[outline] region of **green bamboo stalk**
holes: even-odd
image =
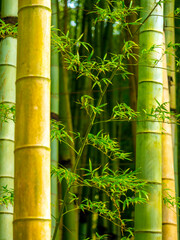
[[[163,130],[162,139],[162,173],[163,193],[163,197],[167,197],[169,198],[168,194],[173,197],[175,197],[175,186],[174,165],[174,157],[172,133],[172,129],[171,124],[170,124],[166,122],[162,125]],[[162,214],[162,239],[165,240],[171,240],[169,239],[177,240],[177,222],[176,205],[172,206],[168,203],[163,203]],[[168,71],[164,70],[163,83],[163,102],[167,102],[166,108],[169,112],[170,110],[169,97],[169,92],[168,79],[167,72]],[[163,68],[165,69],[167,64],[166,61],[166,57],[164,54],[163,61]],[[164,47],[164,52],[165,50],[165,45]]]
[[[74,107],[74,111],[72,111],[74,118],[74,129],[78,131],[83,135],[85,134],[86,128],[89,121],[89,117],[82,111],[79,112],[79,110],[77,107],[77,103]],[[82,42],[83,41],[87,42],[91,44],[92,44],[92,31],[91,29],[92,23],[90,14],[87,14],[87,11],[84,11],[83,14],[82,25],[81,34],[83,34]],[[74,102],[78,100],[76,99],[80,99],[81,95],[86,94],[88,93],[86,92],[91,90],[91,88],[92,84],[90,80],[86,78],[83,77],[83,78],[78,79],[78,81],[74,81],[74,78],[76,79],[77,78],[77,74],[73,79],[72,84],[74,84],[73,89],[77,92],[82,92],[82,94],[77,94],[75,99]],[[84,9],[91,11],[92,9],[92,1],[85,1],[84,4]],[[80,48],[80,50],[79,52],[81,56],[85,56],[87,53],[85,49],[86,48]],[[86,161],[86,159],[87,151],[82,154],[84,154],[82,166]]]
[[[136,111],[137,109],[137,94],[138,76],[138,68],[136,64],[137,62],[135,59],[131,58],[130,58],[128,62],[129,62],[128,69],[129,72],[133,74],[131,75],[129,75],[129,79],[130,95],[130,104],[132,109]],[[131,40],[131,37],[134,32],[136,32],[137,28],[137,25],[129,25],[129,26],[126,33],[127,35],[127,40]],[[132,132],[133,142],[134,152],[136,152],[136,121],[132,122]],[[136,14],[131,14],[131,15],[127,17],[127,19],[128,23],[132,23],[136,21],[137,21],[138,17]],[[139,42],[138,35],[139,34],[137,34],[133,37],[133,41],[138,45],[138,40]],[[128,8],[131,2],[130,0],[126,0],[126,4]],[[134,54],[138,54],[138,48],[134,49]],[[136,6],[136,0],[133,5]]]
[[[174,49],[172,46],[167,48],[168,44],[170,43],[174,44],[175,42],[174,14],[174,10],[175,0],[168,0],[164,5],[164,23],[165,35],[166,49],[168,53],[167,54],[167,63],[168,75],[168,79],[170,83],[170,104],[171,110],[176,110],[176,89],[175,82],[176,84],[175,73],[175,57],[174,53],[175,53]]]
[[[75,39],[79,38],[78,37],[79,22],[79,14],[80,4],[80,0],[78,0],[77,5],[76,15],[75,20],[76,24],[74,38]]]
[[[107,219],[103,218],[99,216],[98,217],[97,232],[101,235],[103,235],[109,233],[109,228],[110,224]],[[101,130],[102,130],[107,133],[109,129],[108,130],[108,125],[102,121],[106,118],[106,117],[104,113],[107,112],[107,107],[105,107],[105,112],[100,114],[100,122],[101,122],[98,127],[99,127],[98,132]],[[98,158],[96,159],[100,159],[99,166],[105,166],[108,162],[109,160],[103,153],[99,152],[98,153]],[[109,201],[108,196],[102,191],[100,191],[99,194],[99,200],[103,202],[105,202]],[[107,101],[107,91],[104,96],[103,102],[106,103]],[[99,173],[101,174],[101,169],[99,169]],[[110,161],[109,164],[110,166]]]
[[[16,68],[17,38],[8,37],[4,39],[1,39],[0,44],[0,86],[1,84],[0,93],[0,103],[5,104],[11,107],[15,104],[15,88],[16,72]],[[9,120],[5,123],[0,123],[0,187],[7,186],[9,190],[14,188],[14,125],[13,121]],[[10,203],[8,206],[0,205],[0,239],[7,240],[13,240],[13,207]],[[1,0],[1,16],[5,22],[12,23],[17,22],[17,14],[18,6],[17,8],[18,1],[14,0]]]
[[[178,161],[174,160],[175,166],[175,176],[176,192],[176,196],[180,197],[179,196],[179,193],[180,179],[178,171],[177,171],[180,165],[180,154],[178,154],[179,150],[178,142],[179,140],[180,134],[178,126],[175,127],[178,129],[172,132],[175,132],[176,137],[175,138],[174,144],[175,148],[174,155],[175,159],[177,156],[177,160]],[[176,84],[177,102],[177,109],[178,113],[180,111],[178,98],[180,93],[180,89],[179,85],[180,83],[178,79],[179,79],[179,73],[176,72],[176,76],[175,74],[177,80]],[[179,28],[175,28],[175,42],[179,43],[180,41],[180,30]],[[179,209],[177,209],[177,214],[178,218],[177,222],[178,226],[178,240],[180,240],[180,218]],[[175,18],[175,26],[180,26],[179,23],[179,19],[177,18]],[[179,1],[177,0],[175,0],[175,8],[178,8],[179,6]],[[177,53],[176,51],[176,54],[179,58],[179,50]]]
[[[91,222],[91,215],[93,214],[87,211],[80,211],[79,222],[79,240],[83,240],[87,238],[87,237],[91,237],[92,226],[88,224],[92,223]],[[83,188],[79,190],[81,190],[81,196],[80,194],[81,199],[80,203],[81,202],[85,199],[88,198],[90,198],[90,195],[92,191],[93,190],[88,187],[83,187]],[[89,164],[89,160],[87,157],[86,161],[86,165],[82,167],[86,168],[85,167]]]
[[[60,119],[65,126],[66,126],[66,130],[71,132],[73,131],[72,120],[70,101],[69,94],[68,95],[69,89],[69,75],[67,70],[65,67],[64,60],[62,56],[61,60],[62,72],[60,83],[60,94],[59,98],[61,103],[60,112]],[[62,226],[62,239],[67,240],[77,240],[78,238],[78,211],[70,211],[75,208],[76,208],[75,204],[72,202],[70,202],[71,196],[68,192],[68,199],[64,211]],[[60,164],[65,167],[69,170],[72,170],[75,160],[75,154],[73,150],[66,145],[62,143],[61,142],[59,151],[60,155]],[[64,33],[66,34],[68,30],[68,4],[67,0],[64,0],[63,26]],[[66,191],[67,191],[67,185],[66,181],[63,181],[61,185],[61,195],[62,199],[64,199]],[[75,189],[71,189],[71,193],[72,192],[76,191]],[[71,142],[68,143],[72,146],[74,144]]]
[[[67,130],[72,132],[72,121],[69,96],[67,93],[68,91],[68,75],[66,71],[66,69],[64,69],[63,73],[63,77],[60,86],[60,92],[63,94],[60,97],[61,106],[60,111],[60,118],[63,123],[66,127]],[[78,226],[77,211],[70,211],[70,212],[64,215],[63,218],[63,228],[62,233],[63,239],[74,240],[78,239]],[[60,145],[60,164],[67,168],[67,169],[72,170],[73,167],[75,163],[75,154],[72,149],[71,149],[66,145],[62,143]],[[71,197],[68,193],[68,201],[63,213],[67,212],[72,209],[75,208],[74,203],[70,203],[70,197]],[[61,185],[62,193],[62,198],[63,200],[67,191],[67,185],[65,181],[63,181]],[[72,145],[72,142],[68,144]],[[73,191],[72,188],[71,191]]]
[[[87,237],[88,238],[93,239],[93,238],[95,234],[96,231],[97,233],[97,226],[98,218],[98,214],[90,212],[88,212],[87,218],[88,222],[87,222],[86,238],[84,237],[82,240],[86,239]],[[89,194],[88,198],[92,201],[96,199],[95,198],[96,190],[94,188],[90,188],[92,189],[89,189]],[[87,214],[86,211],[85,214]]]
[[[139,65],[138,97],[137,109],[142,115],[137,123],[136,154],[136,167],[140,172],[139,177],[147,181],[147,190],[149,194],[149,199],[148,203],[136,205],[135,210],[135,240],[162,240],[162,170],[162,155],[161,151],[162,147],[161,138],[162,127],[160,122],[155,122],[151,119],[144,121],[143,113],[143,109],[149,111],[157,105],[155,98],[161,105],[162,101],[162,81],[163,77],[162,64],[162,60],[155,64],[153,60],[162,58],[163,32],[163,4],[158,5],[158,2],[153,0],[148,0],[146,1],[141,1],[141,6],[143,9],[141,12],[141,16],[143,24],[140,29],[139,43],[140,45],[140,52],[144,49],[149,49],[152,45],[157,44],[161,46],[147,54],[142,60],[147,63],[146,66]],[[154,9],[151,13],[150,17],[149,15],[150,9]],[[154,67],[148,67],[149,65]]]
[[[119,79],[115,78],[113,82],[112,91],[112,107],[109,109],[111,109],[120,101],[121,103],[121,94],[118,89],[119,87]],[[110,124],[111,138],[115,139],[116,138],[120,143],[120,139],[122,130],[122,124],[115,121],[116,122],[111,122]],[[120,239],[120,227],[116,226],[112,223],[110,223],[110,231],[116,239]],[[113,161],[112,162],[112,169],[113,171],[117,171],[118,170],[120,166],[120,162],[117,160]],[[112,202],[111,203],[111,210],[114,211],[115,209],[115,208]],[[111,114],[110,112],[109,114]]]
[[[14,0],[16,1],[10,0],[1,0],[1,16],[2,18],[11,17],[9,16],[16,18],[17,18],[17,13],[18,5],[18,1]],[[17,23],[17,19],[16,19],[16,21]]]
[[[51,57],[51,117],[57,120],[59,119],[59,56],[58,52],[52,50]],[[51,234],[53,234],[56,223],[56,219],[58,216],[58,211],[59,207],[58,200],[58,187],[57,176],[52,176],[51,181],[51,207],[52,221]],[[59,144],[57,139],[55,139],[51,144],[51,165],[55,166],[56,168],[58,167],[59,151]],[[52,13],[52,17],[51,22],[53,27],[54,26],[57,30],[58,26],[58,14],[57,16],[58,11],[57,8],[58,4],[58,0],[52,0],[51,3]],[[59,239],[59,233],[57,233],[56,239]]]
[[[51,235],[50,192],[50,37],[51,15],[51,4],[50,0],[18,0],[18,16],[19,20],[18,31],[17,66],[16,93],[16,114],[15,137],[15,159],[14,210],[14,240],[41,240],[50,240]]]

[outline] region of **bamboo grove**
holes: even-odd
[[[180,94],[180,4],[178,0],[55,0],[0,0],[0,240],[98,240],[102,239],[141,240],[180,240],[179,211],[180,204],[179,189],[180,184],[179,169],[179,141],[180,107],[178,99]]]

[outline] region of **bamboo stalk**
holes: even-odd
[[[51,14],[51,5],[50,0],[19,0],[18,13],[19,20],[18,35],[17,62],[16,97],[16,115],[15,138],[15,185],[14,189],[15,193],[14,204],[14,240],[41,240],[50,240],[51,232],[50,197],[50,36]]]
[[[1,84],[0,93],[0,103],[7,105],[10,107],[15,105],[15,90],[16,68],[16,56],[17,38],[8,37],[1,40],[0,45],[0,86]],[[0,123],[0,187],[7,186],[9,190],[14,188],[14,124],[12,120],[9,120],[5,123]],[[13,240],[13,207],[10,203],[8,206],[0,205],[0,239],[9,240]],[[17,20],[17,0],[7,0],[9,1],[1,0],[1,16],[5,22],[7,21],[11,24],[12,19]]]
[[[72,239],[74,240],[78,239],[78,212],[77,210],[75,211],[71,211],[63,216],[63,239],[68,239],[68,240]],[[72,127],[72,120],[70,104],[69,96],[70,95],[66,94],[60,96],[61,107],[60,110],[60,118],[65,126],[67,130],[72,132],[73,128]],[[67,169],[72,170],[73,167],[75,163],[75,154],[72,149],[71,149],[66,145],[62,143],[60,145],[60,164],[67,168]],[[66,71],[68,70],[64,69],[63,79],[62,79],[60,87],[60,91],[63,92],[67,92],[68,86],[68,75]],[[70,203],[70,199],[71,197],[68,193],[68,199],[69,199],[64,212],[68,211],[74,208],[76,208],[73,202]],[[67,185],[65,181],[61,184],[62,194],[62,199],[64,199],[64,196],[67,190]],[[71,190],[72,193],[75,189]],[[72,145],[71,141],[69,144]]]
[[[68,200],[66,205],[64,211],[62,226],[62,239],[66,240],[74,240],[78,239],[78,212],[77,210],[73,211],[70,211],[76,207],[74,203],[75,202],[70,202],[71,196],[68,192]],[[61,105],[59,113],[60,113],[60,119],[62,122],[66,127],[67,131],[73,132],[72,122],[71,107],[70,103],[69,94],[63,94],[59,97]],[[63,143],[61,143],[60,146],[60,164],[70,170],[73,168],[75,160],[75,154],[73,150]],[[61,59],[62,63],[62,73],[60,81],[60,92],[63,93],[67,93],[68,91],[69,79],[69,74],[65,66],[63,57],[63,55]],[[64,0],[63,23],[63,30],[65,34],[67,33],[68,29],[68,4],[67,0]],[[61,184],[61,196],[63,200],[67,189],[67,184],[64,180]],[[70,191],[75,193],[75,189],[70,189],[72,190]],[[74,144],[71,142],[68,143],[72,146]]]
[[[131,75],[129,75],[129,79],[130,95],[130,100],[131,108],[136,111],[137,109],[137,94],[138,76],[138,66],[136,65],[137,61],[135,59],[131,58],[130,58],[128,62],[129,62],[128,71],[133,74]],[[137,28],[137,25],[129,25],[130,27],[129,26],[126,33],[127,37],[127,40],[131,40],[132,34],[136,32]],[[134,153],[136,150],[136,122],[132,122],[132,131],[133,143]],[[127,17],[127,19],[128,23],[132,23],[136,21],[137,21],[138,17],[136,14],[132,14]],[[133,37],[133,40],[137,45],[139,41],[138,37],[138,34],[137,34]],[[129,8],[129,6],[131,2],[130,0],[126,0],[126,4]],[[138,55],[139,53],[137,47],[135,50],[134,48],[134,53]],[[134,6],[137,6],[136,0],[134,3]]]
[[[141,7],[144,9],[141,12],[142,22],[144,22],[140,29],[139,43],[140,45],[140,52],[144,49],[149,49],[154,44],[162,46],[160,47],[156,47],[155,50],[147,54],[143,61],[147,61],[148,65],[153,66],[152,68],[148,67],[139,66],[138,95],[137,110],[143,114],[140,118],[141,121],[137,122],[136,155],[136,167],[140,172],[139,177],[147,181],[147,188],[146,190],[149,194],[149,199],[148,203],[136,205],[135,210],[135,240],[162,240],[162,185],[161,187],[162,180],[162,155],[161,148],[162,150],[161,139],[161,124],[157,122],[144,121],[143,113],[143,109],[149,111],[157,106],[155,99],[160,103],[162,103],[162,84],[163,74],[161,57],[162,59],[163,29],[163,18],[158,16],[163,16],[163,4],[159,5],[153,0],[148,0],[146,1],[141,1]],[[154,63],[154,59],[160,59],[155,65]],[[149,16],[149,13],[152,8],[153,10]],[[153,120],[151,117],[149,120]]]
[[[165,34],[165,38],[167,54],[166,53],[167,61],[167,68],[169,69],[167,72],[169,84],[170,94],[170,110],[174,112],[176,112],[176,84],[175,63],[175,51],[173,47],[167,47],[170,42],[173,44],[175,43],[175,29],[174,18],[175,0],[171,0],[166,2],[164,10],[165,21],[164,26]],[[175,193],[176,197],[179,196],[178,191],[179,193],[178,180],[178,155],[177,151],[178,147],[176,143],[177,143],[177,127],[176,125],[172,125],[172,135],[173,141],[172,139],[174,160],[175,182],[175,189],[176,189]],[[178,206],[176,210],[177,215],[179,211]],[[179,218],[178,220],[178,228],[179,226]]]
[[[162,143],[162,161],[163,165],[162,172],[163,193],[163,197],[165,197],[169,198],[168,194],[173,197],[175,197],[175,186],[174,165],[173,143],[172,134],[172,129],[171,124],[167,123],[163,123],[162,128],[163,126]],[[172,206],[170,204],[166,203],[166,205],[163,201],[163,209],[162,207],[163,215],[162,222],[163,226],[162,239],[165,240],[177,240],[177,222],[176,205]],[[170,111],[169,94],[169,89],[168,82],[167,71],[168,70],[164,70],[163,83],[163,102],[167,102],[166,110]],[[166,61],[166,54],[163,58],[163,64],[164,69],[165,69],[167,64]],[[165,48],[164,46],[164,50],[165,52]]]
[[[175,110],[176,108],[176,89],[175,82],[176,84],[175,73],[175,52],[173,47],[172,46],[168,48],[167,47],[169,43],[170,43],[174,44],[175,42],[174,20],[174,10],[175,0],[168,0],[164,5],[164,17],[165,15],[164,22],[165,36],[167,55],[167,68],[174,71],[168,71],[168,76],[170,83],[170,106],[171,110]]]
[[[51,58],[51,118],[58,120],[59,118],[59,53],[52,49]],[[53,235],[54,230],[56,223],[56,219],[58,216],[59,205],[58,202],[58,187],[57,176],[52,176],[51,181],[51,204],[52,220],[51,235]],[[51,165],[55,166],[56,168],[58,167],[59,151],[59,143],[57,139],[55,139],[51,144]],[[57,30],[58,26],[58,18],[57,11],[58,13],[57,6],[57,0],[52,0],[51,3],[52,13],[52,17],[51,22],[53,27],[54,26]],[[56,239],[60,240],[59,239],[59,233],[57,233]]]

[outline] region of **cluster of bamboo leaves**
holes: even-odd
[[[16,24],[14,25],[5,23],[1,18],[0,21],[0,37],[2,38],[6,38],[8,36],[16,38],[17,36],[18,29],[18,25]]]
[[[15,121],[15,108],[14,104],[13,106],[6,105],[8,104],[0,103],[0,121],[3,122],[7,122],[9,120]]]
[[[79,203],[79,208],[83,211],[89,211],[95,213],[104,218],[110,221],[114,224],[121,227],[122,233],[130,230],[126,228],[126,224],[130,219],[121,219],[121,213],[128,207],[136,203],[140,203],[144,202],[148,200],[148,194],[144,189],[146,182],[137,178],[136,173],[129,170],[123,171],[120,170],[112,171],[107,164],[103,167],[99,167],[94,170],[90,159],[89,162],[89,169],[81,168],[78,174],[70,171],[62,166],[58,168],[52,167],[52,174],[56,174],[61,183],[64,178],[68,185],[69,191],[73,186],[94,188],[98,191],[104,192],[107,196],[109,200],[107,202],[103,202],[99,200],[95,200],[93,201],[87,198],[80,202],[78,197],[74,194],[71,193],[72,197],[70,201],[75,201]],[[112,212],[109,208],[110,201],[112,201],[115,208]],[[134,197],[128,197],[129,192],[133,193]],[[83,174],[80,173],[83,172]]]
[[[8,188],[7,184],[6,186],[2,186],[0,190],[0,205],[3,205],[8,206],[9,204],[13,204],[14,200],[14,190],[12,189],[8,189]]]
[[[129,15],[136,14],[141,8],[138,6],[133,6],[133,1],[130,2],[129,6],[126,5],[124,0],[123,1],[107,0],[106,3],[106,7],[104,7],[102,8],[99,4],[100,0],[98,0],[96,4],[95,3],[95,8],[91,13],[95,14],[97,16],[94,20],[96,24],[97,21],[109,22],[118,24],[118,22],[121,26],[121,28],[125,28],[129,25],[135,24],[134,25],[138,24],[139,26],[139,18],[137,21],[128,23],[126,20],[126,19]],[[113,8],[113,12],[112,10]]]

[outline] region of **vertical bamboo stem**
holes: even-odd
[[[175,1],[173,0],[168,0],[164,5],[164,24],[165,34],[166,48],[169,43],[175,44],[175,39],[174,20],[174,7]],[[168,77],[170,84],[170,104],[171,110],[175,110],[176,108],[176,96],[175,77],[175,60],[174,49],[173,47],[169,47],[167,50],[168,54],[167,55],[167,61]]]
[[[165,3],[164,14],[164,18],[165,18],[164,22],[165,38],[167,54],[166,53],[167,61],[167,72],[169,84],[170,92],[170,110],[176,112],[176,84],[175,63],[175,51],[173,47],[171,47],[167,48],[168,44],[170,43],[174,44],[175,42],[175,33],[174,16],[175,0],[170,0]],[[178,161],[177,144],[175,144],[177,141],[177,127],[176,125],[172,125],[173,150],[174,160],[175,181],[176,196],[178,196],[179,189],[178,184]],[[177,207],[177,215],[179,211]],[[178,219],[178,224],[179,222],[179,217]],[[179,223],[178,226],[179,228]]]
[[[143,115],[143,108],[149,112],[150,112],[152,108],[155,108],[157,104],[155,99],[160,103],[162,103],[162,81],[163,77],[162,64],[160,60],[155,65],[154,60],[162,58],[163,32],[163,4],[157,5],[158,1],[150,0],[146,1],[141,1],[141,6],[144,10],[141,12],[142,22],[145,18],[146,20],[140,29],[139,43],[140,45],[140,52],[144,49],[150,49],[154,44],[158,45],[154,50],[148,53],[139,66],[138,96],[137,109],[142,115],[137,123],[136,154],[136,167],[140,172],[139,177],[147,181],[147,191],[149,194],[149,199],[148,203],[136,205],[135,210],[135,240],[162,240],[162,188],[161,184],[162,180],[162,162],[161,125],[159,122],[154,122],[154,118],[149,118],[146,121]],[[149,17],[147,17],[151,9],[154,9]]]
[[[50,240],[51,232],[50,195],[50,36],[51,14],[51,5],[50,0],[19,0],[18,13],[19,20],[17,58],[16,102],[16,116],[15,139],[15,185],[14,189],[15,193],[14,204],[14,240],[41,240]]]
[[[138,75],[138,68],[136,64],[137,62],[135,59],[131,58],[130,57],[129,61],[128,71],[133,74],[131,75],[129,75],[129,79],[130,95],[130,104],[132,109],[136,111],[137,109],[137,93]],[[134,153],[136,150],[136,122],[132,122],[132,133],[133,141]],[[131,40],[131,35],[137,31],[137,25],[129,25],[130,27],[128,28],[127,35],[127,40]],[[129,23],[131,23],[137,21],[138,16],[135,14],[131,14],[131,15],[127,17],[128,24]],[[137,45],[139,40],[138,38],[138,34],[135,34],[133,38],[133,40]],[[126,5],[129,7],[131,0],[126,0]],[[138,48],[134,49],[134,53],[138,55]],[[138,3],[134,2],[134,6],[136,6],[136,4]]]
[[[51,58],[51,118],[57,120],[59,120],[59,53],[52,49]],[[56,223],[56,219],[58,216],[58,187],[57,176],[52,176],[51,181],[51,203],[52,221],[51,234],[53,235],[54,230]],[[59,143],[57,139],[55,139],[51,144],[51,165],[58,167],[59,151]],[[52,13],[52,17],[51,22],[53,27],[54,26],[57,30],[58,26],[58,17],[57,0],[52,0],[51,3]],[[58,233],[56,238],[59,239],[59,233]]]
[[[1,40],[0,45],[0,103],[6,104],[10,107],[15,105],[15,86],[16,72],[16,68],[17,38],[8,37]],[[13,121],[9,120],[5,123],[0,123],[0,187],[5,186],[9,189],[14,188],[14,125]],[[8,207],[0,204],[0,239],[9,240],[13,240],[13,207],[9,203]],[[9,23],[13,23],[17,22],[17,10],[18,1],[14,0],[1,0],[1,16],[4,21]]]
[[[71,110],[69,94],[68,95],[69,89],[68,87],[69,83],[69,74],[65,66],[64,60],[62,55],[61,62],[62,60],[62,74],[60,82],[60,95],[59,97],[61,105],[59,113],[60,113],[60,119],[64,125],[65,125],[67,130],[71,132],[73,131]],[[70,211],[76,207],[74,203],[75,202],[70,202],[71,196],[68,192],[68,201],[65,207],[62,225],[63,225],[62,230],[62,239],[67,240],[74,240],[78,239],[78,212],[77,210],[73,211]],[[69,170],[72,170],[73,167],[75,162],[75,154],[73,150],[63,143],[61,143],[60,146],[60,164],[62,165]],[[68,29],[68,1],[64,0],[63,25],[63,30],[65,34],[67,33]],[[66,181],[62,181],[61,188],[62,199],[64,199],[65,194],[67,190],[67,185]],[[73,142],[69,142],[70,145],[73,145]],[[75,189],[71,190],[75,192]],[[69,210],[69,213],[65,213],[68,212]]]
[[[173,197],[175,197],[175,186],[174,167],[173,146],[172,135],[172,131],[171,124],[169,123],[163,123],[162,128],[163,128],[162,141],[162,169],[163,197],[170,197],[166,194],[168,194]],[[167,203],[163,203],[162,214],[163,212],[162,225],[162,239],[165,240],[177,240],[177,222],[176,205],[172,206],[171,205]],[[167,72],[168,71],[164,70],[163,82],[163,102],[167,102],[168,103],[166,107],[167,110],[170,111],[169,96],[169,88],[168,83]],[[164,56],[163,61],[164,69],[166,68],[166,56]],[[164,49],[165,51],[165,46]]]

